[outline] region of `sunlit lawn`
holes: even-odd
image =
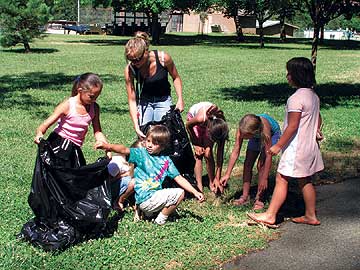
[[[18,241],[15,236],[32,215],[27,202],[37,147],[32,141],[36,128],[52,111],[57,104],[70,95],[72,81],[78,74],[91,71],[99,74],[104,82],[104,89],[98,101],[101,107],[101,121],[103,130],[110,141],[130,145],[135,138],[128,112],[123,72],[126,63],[123,55],[125,42],[129,37],[52,35],[31,45],[34,53],[23,55],[21,46],[11,49],[0,49],[0,130],[1,150],[0,175],[1,229],[0,268],[7,269],[211,269],[235,256],[266,245],[267,239],[275,236],[272,231],[245,226],[245,212],[251,208],[234,208],[229,202],[240,189],[241,164],[243,160],[243,152],[229,188],[223,197],[217,199],[207,193],[208,200],[201,205],[193,201],[187,201],[180,206],[180,219],[161,228],[147,222],[133,223],[132,218],[133,213],[129,210],[118,224],[118,229],[112,237],[85,242],[56,255],[48,254],[23,242]],[[230,154],[238,121],[246,113],[268,113],[282,123],[285,103],[292,90],[286,83],[285,62],[295,56],[310,56],[311,46],[309,42],[267,43],[265,49],[259,49],[256,41],[238,45],[231,37],[216,36],[206,37],[172,35],[167,37],[162,46],[152,48],[167,51],[173,58],[183,81],[186,110],[194,103],[207,100],[215,103],[223,110],[231,128],[231,137],[226,149],[226,157]],[[341,160],[358,152],[360,123],[359,105],[360,81],[360,55],[358,45],[350,49],[332,45],[319,48],[317,71],[318,90],[322,103],[325,140],[322,145],[324,156]],[[92,150],[94,140],[90,133],[83,148],[88,163],[94,161],[103,153]]]

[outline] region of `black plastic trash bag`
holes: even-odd
[[[50,145],[46,140],[42,140],[39,145],[38,154],[36,161],[32,182],[30,194],[28,198],[28,202],[36,217],[23,226],[20,236],[47,251],[52,250],[64,249],[70,245],[88,237],[96,237],[102,234],[105,229],[111,209],[111,195],[108,181],[109,177],[107,167],[109,159],[103,159],[89,165],[82,166],[78,168],[67,168],[59,167],[56,158]]]
[[[157,125],[157,124],[166,126],[169,130],[171,135],[171,140],[170,145],[166,154],[168,154],[174,163],[174,164],[182,176],[186,178],[195,188],[197,188],[196,181],[194,175],[195,158],[194,157],[190,141],[183,121],[180,114],[179,110],[175,109],[175,106],[171,106],[171,110],[164,115],[161,121],[153,121],[146,124],[140,128],[145,135],[148,129],[152,125]],[[163,185],[166,187],[171,187],[166,180]]]

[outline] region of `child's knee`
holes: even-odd
[[[185,196],[185,192],[186,191],[182,190],[179,197],[177,201],[177,205],[178,204],[184,200]]]

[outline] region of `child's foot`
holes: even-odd
[[[139,207],[135,207],[134,211],[135,210],[134,214],[135,212],[134,217],[134,222],[138,222],[144,219],[143,214]]]
[[[275,225],[275,219],[270,219],[267,215],[266,213],[247,213],[247,216],[253,221],[259,224],[265,225],[266,226],[272,228],[278,227],[278,225]]]
[[[253,210],[260,210],[264,208],[264,203],[261,201],[257,199],[256,198],[253,208]]]
[[[242,206],[248,204],[250,201],[250,196],[246,196],[246,197],[242,195],[239,199],[233,201],[233,205],[236,206]]]
[[[310,219],[304,216],[300,216],[302,217],[297,217],[292,219],[292,222],[297,223],[305,224],[310,225],[317,226],[321,224],[321,223],[318,219],[314,218],[316,219]]]

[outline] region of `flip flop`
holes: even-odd
[[[304,216],[300,216],[302,217],[297,217],[292,219],[292,222],[300,224],[304,224],[316,226],[320,225],[322,223],[318,220],[314,221],[310,221],[305,219]]]
[[[275,229],[280,227],[279,225],[268,223],[270,222],[262,221],[258,219],[254,216],[254,213],[247,213],[248,218],[252,219],[250,220],[252,221],[248,222],[248,225],[261,225],[265,226],[269,228]]]
[[[235,200],[234,200],[232,204],[235,206],[241,207],[239,206],[244,206],[250,203],[250,197],[248,196],[249,197],[240,196],[240,198]]]

